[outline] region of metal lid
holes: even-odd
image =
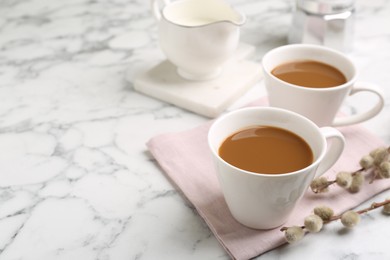
[[[316,14],[333,14],[340,13],[354,9],[354,6],[355,0],[297,0],[297,7],[311,13]]]

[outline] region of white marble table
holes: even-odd
[[[146,0],[130,0],[92,1],[8,0],[0,3],[0,260],[25,259],[98,259],[102,260],[141,259],[225,259],[229,258],[204,222],[164,176],[146,151],[145,142],[160,133],[189,129],[209,120],[203,117],[135,92],[132,85],[125,78],[126,72],[131,80],[138,71],[158,62],[164,58],[157,45],[156,25]],[[300,244],[281,247],[262,255],[259,259],[389,259],[390,219],[377,210],[364,216],[359,226],[351,232],[340,232],[339,222],[332,224],[324,231],[306,238]],[[356,62],[360,72],[359,79],[376,83],[385,89],[387,105],[381,115],[363,124],[390,145],[390,1],[384,0],[367,1],[359,0],[357,4],[357,18],[354,50],[350,55]],[[230,1],[248,16],[248,22],[242,29],[242,40],[256,46],[255,60],[260,61],[265,52],[277,46],[285,44],[291,18],[292,0],[236,1]],[[229,109],[236,107],[264,94],[264,90],[260,82]],[[370,100],[358,98],[345,106],[352,111],[368,105]],[[390,196],[390,192],[385,192],[372,199],[378,201]]]

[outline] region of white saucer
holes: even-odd
[[[179,76],[175,66],[166,60],[160,63],[148,70],[142,72],[135,77],[134,86],[135,90],[144,94],[188,110],[207,117],[216,117],[226,109],[230,105],[239,98],[251,87],[261,79],[261,65],[252,61],[244,60],[244,58],[253,53],[253,47],[245,44],[241,44],[234,58],[226,64],[220,76],[216,79],[205,81],[192,81],[186,80]]]

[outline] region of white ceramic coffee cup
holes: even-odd
[[[265,85],[268,95],[270,106],[284,108],[298,113],[310,119],[320,126],[341,126],[359,123],[367,120],[378,114],[382,109],[384,105],[384,96],[380,88],[372,84],[364,82],[356,82],[357,76],[357,70],[354,64],[345,54],[326,47],[306,44],[293,44],[276,48],[265,54],[262,60],[264,75]],[[270,73],[274,68],[282,64],[300,60],[310,60],[322,62],[332,66],[340,70],[347,77],[347,82],[339,86],[326,88],[313,88],[297,86],[281,80]],[[359,92],[367,92],[375,94],[378,98],[376,104],[367,110],[350,116],[336,117],[337,113],[348,95],[353,95]]]
[[[310,120],[296,113],[284,109],[268,107],[251,107],[237,110],[226,114],[218,118],[212,125],[208,134],[208,141],[215,163],[218,177],[223,194],[231,213],[237,221],[246,226],[257,229],[268,229],[277,227],[285,223],[295,206],[309,186],[312,180],[326,172],[338,159],[343,151],[345,142],[341,132],[331,127],[320,128]],[[306,141],[312,150],[314,159],[312,164],[307,167],[297,171],[281,174],[265,174],[249,172],[236,167],[223,160],[219,155],[218,151],[220,146],[227,137],[243,128],[257,125],[279,127],[295,133]],[[279,159],[283,164],[283,158]]]

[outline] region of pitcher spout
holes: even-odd
[[[229,22],[237,26],[242,26],[246,21],[246,16],[228,4],[223,0],[201,0],[201,2],[203,1],[207,1],[208,5],[208,9],[209,7],[213,13],[219,18],[221,22]]]
[[[203,9],[206,5],[208,7],[203,10],[207,12],[206,13],[205,15],[211,18],[213,17],[215,23],[216,22],[227,22],[237,26],[241,26],[246,22],[246,18],[245,15],[235,9],[231,6],[224,0],[196,0],[196,1],[199,5],[203,5]]]
[[[236,10],[237,19],[232,20],[228,20],[228,22],[230,22],[235,25],[237,26],[241,26],[245,24],[246,20],[246,16],[241,13],[237,11]]]
[[[178,0],[170,4],[168,8],[164,8],[162,15],[166,20],[177,25],[187,27],[194,27],[205,26],[217,23],[226,22],[236,26],[242,26],[246,21],[246,17],[244,15],[233,8],[223,0]]]

